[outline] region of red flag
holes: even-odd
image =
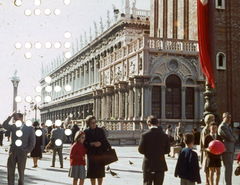
[[[207,78],[208,82],[209,85],[214,88],[215,87],[214,82],[211,64],[210,55],[210,46],[209,35],[208,16],[208,0],[198,0],[197,5],[198,26],[198,38],[199,50],[199,54],[201,66],[203,73]]]

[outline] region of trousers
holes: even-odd
[[[8,185],[14,185],[15,177],[15,171],[16,165],[17,163],[18,175],[19,173],[18,180],[18,185],[24,185],[24,174],[26,163],[27,157],[27,153],[22,151],[21,152],[21,148],[15,148],[12,153],[11,152],[8,158],[7,165],[7,173]]]
[[[164,171],[148,172],[150,171],[143,171],[143,185],[152,185],[153,182],[154,184],[155,185],[162,185],[164,180]]]
[[[55,164],[56,152],[58,152],[59,160],[60,162],[60,166],[63,166],[63,159],[62,148],[57,148],[53,150],[52,165],[53,166],[55,166]]]
[[[232,185],[232,177],[233,165],[234,153],[230,152],[224,152],[222,155],[223,163],[225,167],[225,179],[226,185]]]
[[[195,185],[195,182],[191,182],[190,180],[182,179],[181,177],[181,183],[179,184],[184,185]]]

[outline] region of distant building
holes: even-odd
[[[64,120],[68,114],[73,113],[73,119],[84,119],[87,115],[92,114],[96,116],[97,120],[103,121],[107,124],[109,129],[116,130],[143,130],[147,128],[146,122],[147,116],[154,114],[158,119],[164,129],[167,124],[171,124],[174,129],[178,122],[182,121],[186,130],[191,131],[193,127],[200,127],[204,103],[203,94],[205,81],[200,66],[198,54],[197,31],[197,6],[195,1],[151,0],[151,11],[140,10],[136,9],[134,3],[132,9],[131,15],[129,1],[125,0],[125,12],[118,21],[66,62],[62,64],[52,71],[44,75],[40,82],[43,88],[45,87],[44,76],[50,75],[54,81],[50,84],[53,88],[57,85],[63,87],[67,84],[71,85],[73,89],[68,93],[63,90],[60,93],[52,92],[53,101],[49,103],[43,102],[41,109],[41,117],[42,121],[59,119]],[[43,91],[42,94],[43,98],[50,93]]]

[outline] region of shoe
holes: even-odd
[[[39,166],[35,165],[31,168],[35,168]]]
[[[56,167],[53,165],[49,166],[52,167]]]
[[[171,157],[170,153],[169,155],[168,153],[168,157]]]
[[[63,166],[60,166],[60,168],[63,168]]]

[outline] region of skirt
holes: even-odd
[[[83,165],[76,165],[74,166],[70,166],[69,173],[68,172],[68,177],[79,179],[85,179],[86,177],[85,170],[85,166]]]

